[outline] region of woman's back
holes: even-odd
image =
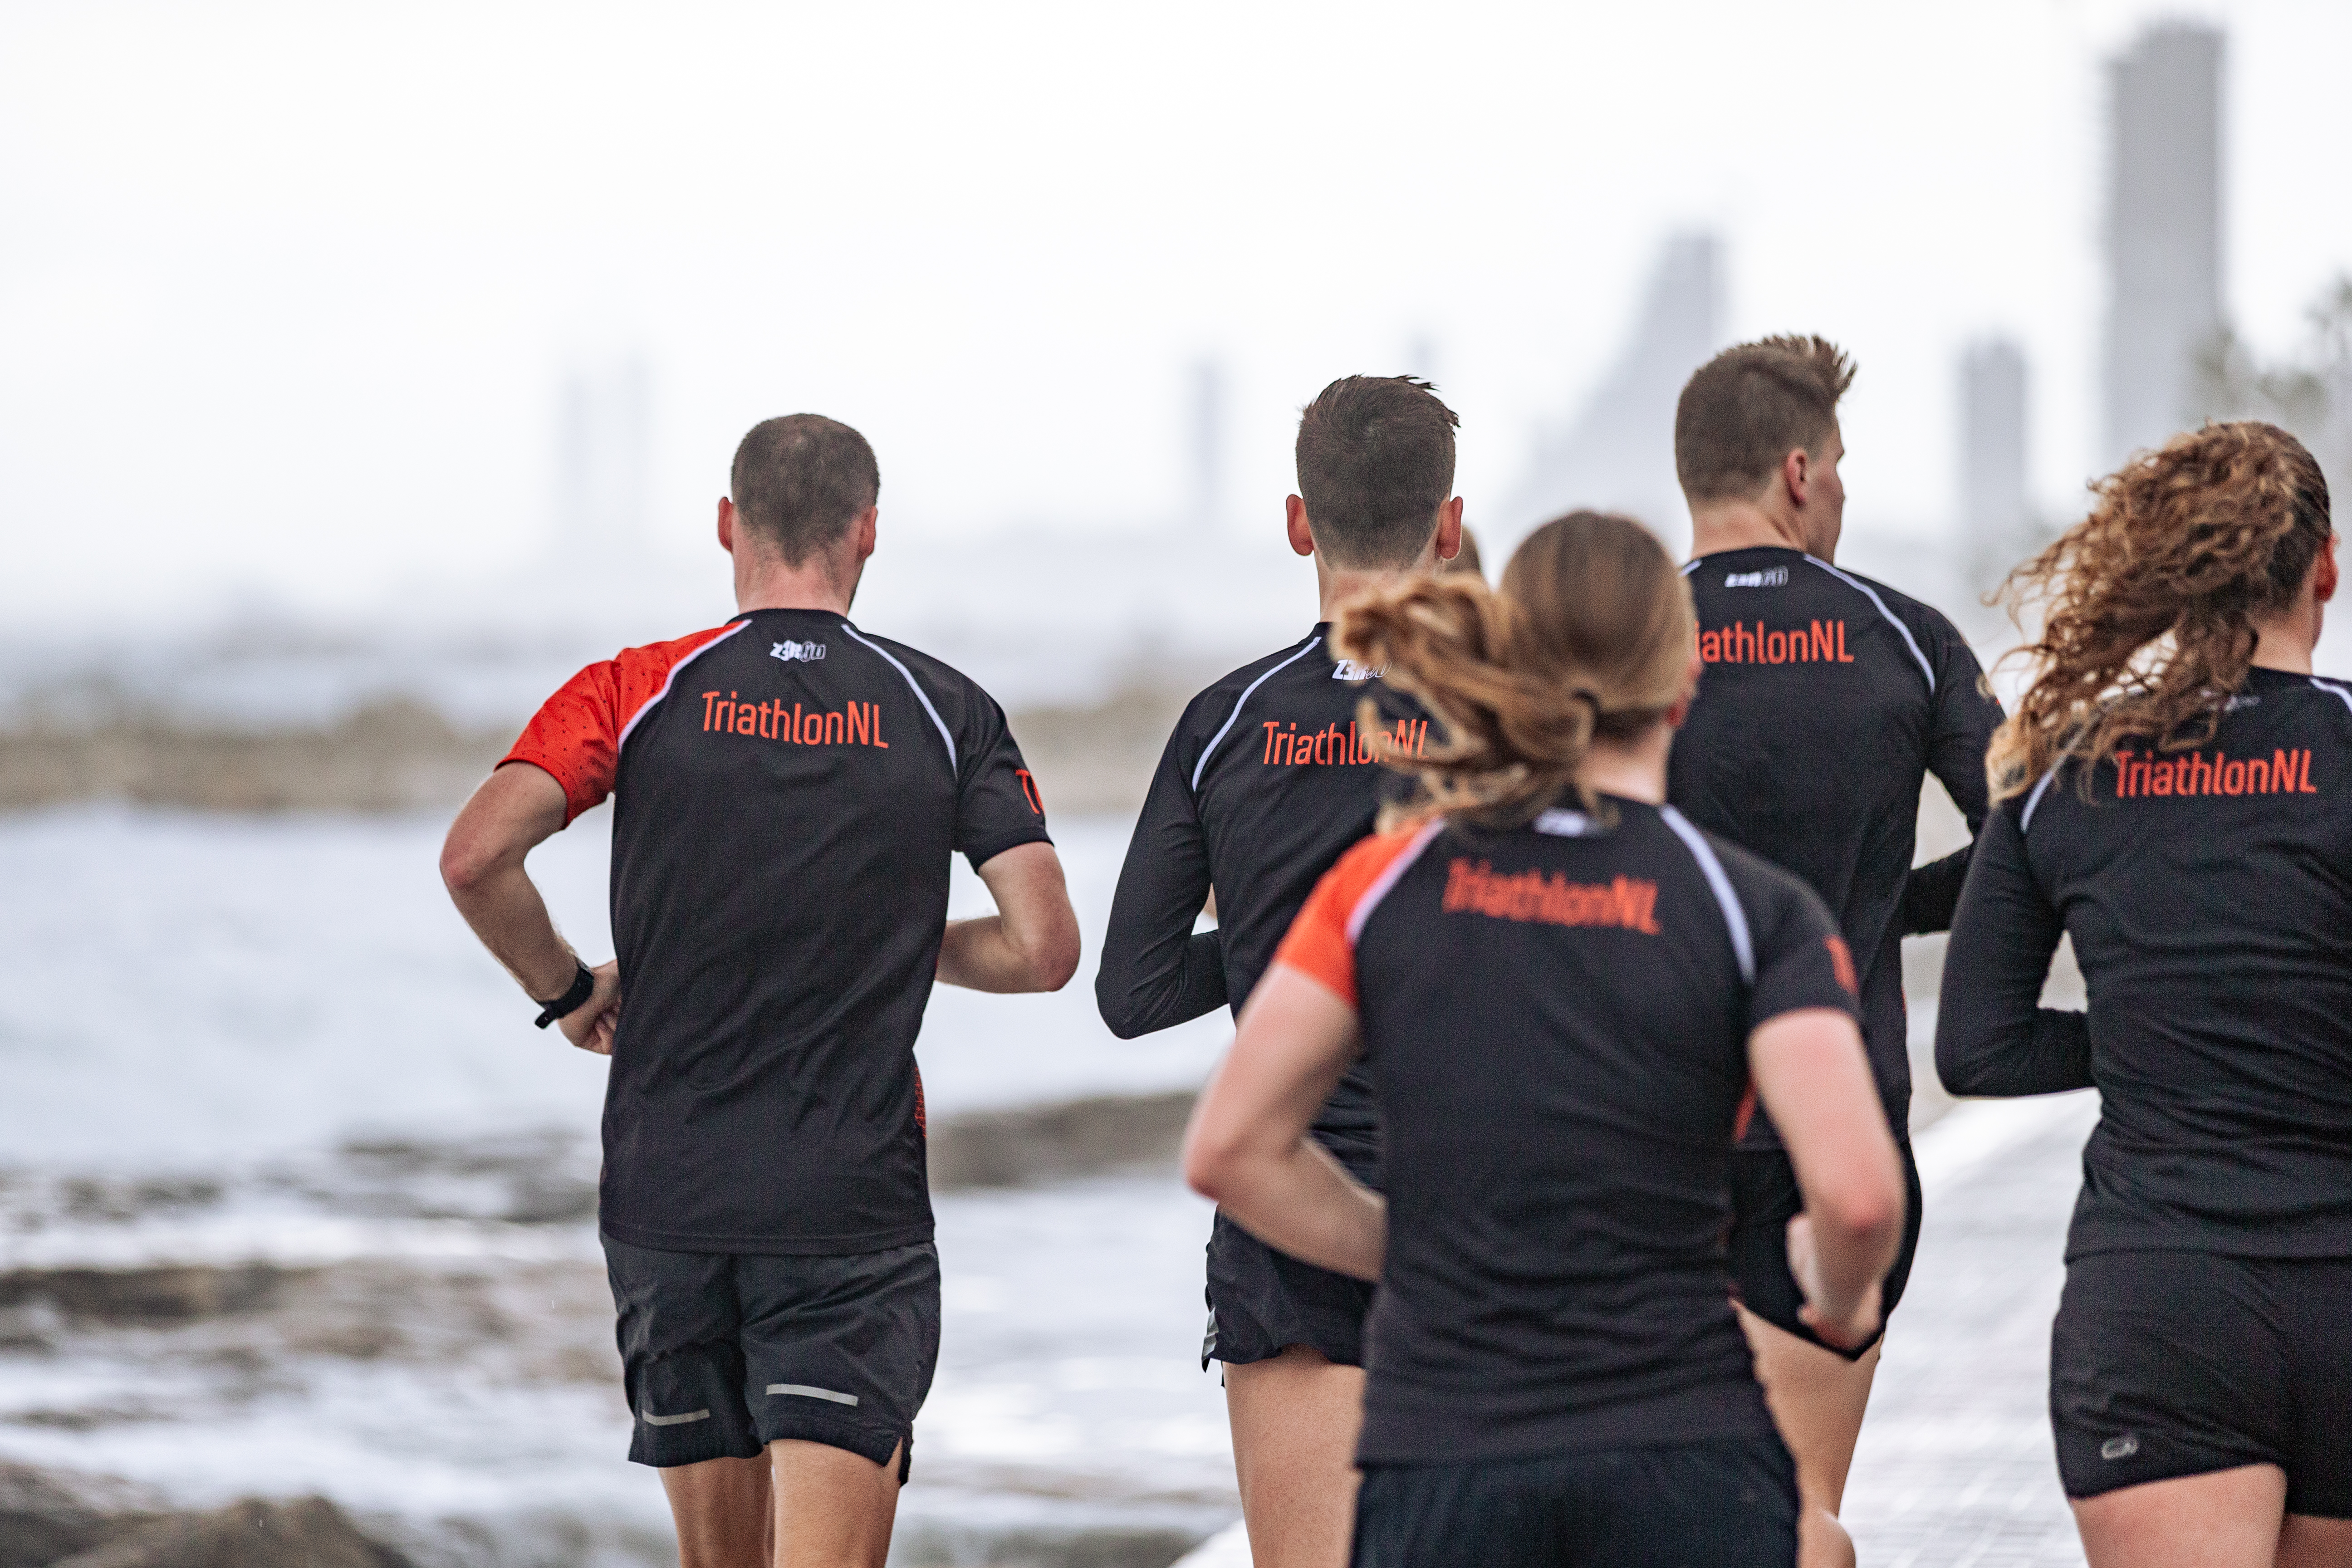
[[[1664,1430],[1696,1438],[1770,1432],[1723,1267],[1729,1152],[1748,1104],[1748,1037],[1761,1021],[1801,1007],[1853,1008],[1853,967],[1825,908],[1798,879],[1652,805],[1612,799],[1606,829],[1579,811],[1553,810],[1516,832],[1467,832],[1441,824],[1366,841],[1338,865],[1307,907],[1279,959],[1357,998],[1365,1059],[1385,1110],[1391,1175],[1387,1267],[1370,1327],[1371,1376],[1362,1450],[1366,1462],[1421,1463],[1654,1440]]]
[[[2090,988],[2082,1075],[2103,1091],[2103,1119],[2091,1142],[2069,1255],[2148,1246],[2279,1257],[2352,1254],[2352,691],[2304,676],[2253,668],[2209,742],[2190,752],[2126,746],[2095,768],[2087,802],[2072,766],[2000,811],[2000,848],[1969,897],[1982,913],[1956,923],[1945,1030],[1956,1091],[1999,1091],[2002,1016],[2028,1005],[2062,921]]]

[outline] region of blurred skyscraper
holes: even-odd
[[[2018,344],[2005,338],[1977,342],[1965,352],[1960,365],[1962,551],[1974,586],[1979,593],[1997,585],[2011,566],[2036,547],[2035,529],[2028,497],[2026,361]]]
[[[574,368],[565,377],[559,412],[556,533],[562,548],[603,557],[638,552],[646,542],[650,462],[650,374],[643,356],[632,354]]]
[[[1192,366],[1189,389],[1188,426],[1188,494],[1182,523],[1214,526],[1222,521],[1221,508],[1224,502],[1225,378],[1221,363],[1205,358]]]
[[[1493,546],[1505,546],[1547,519],[1575,507],[1590,507],[1627,512],[1676,542],[1686,529],[1687,515],[1674,469],[1673,423],[1680,391],[1690,374],[1722,345],[1724,282],[1721,243],[1713,234],[1693,233],[1670,237],[1650,279],[1635,327],[1621,355],[1595,386],[1575,421],[1555,435],[1540,436],[1526,478],[1502,516]]]
[[[2197,24],[2170,24],[2149,29],[2109,66],[2109,147],[2105,237],[2109,298],[2103,366],[2103,468],[2113,468],[2133,450],[2153,446],[2206,416],[2196,365],[2216,342],[2221,327],[2220,103],[2222,34]]]

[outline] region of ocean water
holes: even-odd
[[[440,817],[229,819],[89,807],[0,819],[0,1458],[129,1478],[182,1503],[323,1491],[429,1563],[659,1563],[668,1551],[667,1512],[652,1472],[625,1463],[628,1431],[592,1211],[603,1063],[530,1027],[530,1006],[460,923],[436,880]],[[1162,1563],[1235,1513],[1221,1393],[1199,1367],[1201,1254],[1210,1211],[1163,1171],[1027,1189],[949,1193],[937,1201],[945,1282],[943,1360],[918,1431],[898,1555],[901,1563]],[[918,1047],[933,1114],[1197,1086],[1230,1033],[1217,1017],[1134,1044],[1113,1040],[1095,1016],[1089,981],[1128,825],[1082,817],[1055,825],[1089,952],[1078,979],[1055,996],[1005,998],[939,989]],[[605,956],[606,813],[596,812],[535,854],[531,869],[583,952]],[[954,912],[985,910],[985,890],[959,867]]]
[[[215,817],[90,806],[0,819],[0,1167],[128,1171],[208,1170],[363,1138],[469,1139],[537,1128],[594,1128],[605,1064],[529,1026],[532,1009],[450,908],[435,865],[446,817]],[[1122,820],[1079,817],[1054,824],[1088,948],[1079,976],[1053,996],[1002,997],[937,988],[917,1050],[935,1113],[1197,1085],[1231,1032],[1219,1016],[1132,1043],[1113,1039],[1095,1015],[1090,974],[1129,830]],[[539,848],[530,865],[561,925],[592,962],[611,955],[605,901],[610,808],[599,808]],[[986,891],[959,859],[950,914],[987,912]]]

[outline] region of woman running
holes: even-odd
[[[1340,619],[1339,647],[1428,705],[1448,738],[1410,765],[1422,789],[1321,879],[1244,1015],[1234,1047],[1198,1108],[1185,1153],[1189,1180],[1273,1247],[1381,1285],[1370,1318],[1355,1565],[1794,1563],[1798,1504],[1793,1467],[1767,1411],[1732,1305],[1724,1252],[1730,1149],[1755,1092],[1779,1122],[1808,1202],[1788,1235],[1811,1325],[1842,1346],[1868,1337],[1905,1215],[1901,1171],[1859,1039],[1853,963],[1819,899],[1793,877],[1696,829],[1663,804],[1668,747],[1699,673],[1690,592],[1656,541],[1629,520],[1580,512],[1539,529],[1510,561],[1499,597],[1463,576],[1423,580],[1351,607]],[[1307,1135],[1318,1105],[1360,1056],[1387,1127],[1386,1200],[1364,1188]]]
[[[2029,1095],[2096,1086],[2103,1100],[2066,1248],[2067,1280],[2053,1333],[2051,1403],[2060,1468],[2092,1568],[2352,1565],[2352,689],[2312,677],[2312,652],[2337,579],[2326,485],[2309,452],[2274,426],[2236,422],[2179,437],[2103,481],[2092,513],[2014,575],[2020,591],[2047,604],[2029,690],[1997,738],[1988,765],[1998,807],[1979,844],[1948,948],[1937,1044],[1938,1072],[1957,1095]],[[2069,933],[2092,1000],[2087,1015],[2036,1007],[2060,933]]]

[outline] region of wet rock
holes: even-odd
[[[0,1275],[0,1309],[46,1301],[68,1318],[110,1322],[167,1322],[250,1311],[270,1305],[288,1272],[268,1265],[250,1264],[230,1267],[191,1265],[108,1269],[93,1268],[19,1269]]]
[[[121,1484],[0,1463],[0,1568],[43,1568],[145,1528],[159,1517],[159,1511],[144,1495]]]
[[[932,1189],[1021,1184],[1035,1181],[1077,1177],[1140,1165],[1173,1164],[1195,1096],[1189,1091],[1153,1095],[1100,1097],[1043,1107],[965,1114],[931,1125],[927,1152]]]
[[[314,1497],[282,1504],[247,1499],[213,1512],[171,1516],[50,1563],[47,1568],[413,1568],[409,1559],[363,1534],[341,1510],[325,1499]]]

